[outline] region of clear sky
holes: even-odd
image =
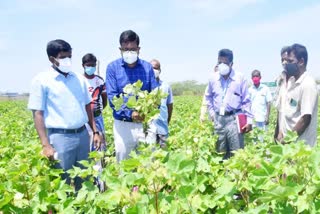
[[[50,65],[46,53],[46,45],[48,41],[55,39],[63,39],[69,42],[73,49],[73,70],[77,72],[83,72],[81,65],[81,57],[89,52],[94,53],[101,62],[100,71],[101,76],[105,79],[105,70],[108,63],[120,57],[119,46],[119,37],[122,31],[132,29],[140,36],[140,58],[147,60],[154,58],[160,60],[162,67],[161,78],[169,82],[188,80],[196,80],[201,83],[207,82],[216,63],[219,49],[228,48],[234,51],[234,68],[243,73],[249,78],[252,70],[257,69],[261,70],[263,81],[273,81],[281,71],[280,51],[283,46],[295,43],[300,43],[306,46],[309,54],[308,71],[316,78],[320,79],[320,0],[161,0],[157,1],[137,0],[93,0],[89,1],[81,0],[0,0],[0,52],[1,66],[0,91],[21,92],[28,92],[31,80],[38,72],[45,71]]]

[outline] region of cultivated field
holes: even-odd
[[[51,162],[41,156],[41,147],[33,124],[31,112],[26,109],[26,101],[6,101],[0,102],[0,213],[140,213],[320,213],[320,147],[310,148],[300,143],[285,145],[276,145],[273,141],[273,135],[275,116],[274,111],[268,131],[262,132],[255,130],[246,136],[246,148],[237,152],[235,156],[229,160],[221,163],[221,156],[215,152],[215,142],[216,136],[212,135],[212,125],[208,120],[203,124],[199,124],[199,116],[201,97],[191,96],[175,97],[173,116],[170,126],[170,135],[168,149],[153,148],[143,145],[139,146],[139,155],[133,154],[131,159],[124,161],[119,165],[115,162],[112,132],[112,118],[109,106],[104,112],[108,149],[105,155],[106,166],[99,176],[107,184],[107,190],[101,194],[91,180],[99,174],[93,166],[95,161],[82,163],[88,168],[84,170],[77,168],[70,170],[70,174],[73,178],[78,175],[88,179],[81,190],[76,194],[71,186],[65,184],[59,177],[60,170],[54,170],[50,168]],[[99,159],[103,155],[96,152],[91,154],[92,159]],[[255,143],[260,135],[263,135],[264,143]],[[320,136],[320,125],[318,131]]]

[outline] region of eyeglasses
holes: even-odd
[[[136,52],[140,49],[138,48],[120,48],[121,51],[126,52],[124,51],[129,51],[132,52],[130,51]]]

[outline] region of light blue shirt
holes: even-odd
[[[168,94],[169,95],[165,98],[164,98],[161,100],[160,113],[159,117],[153,122],[155,123],[157,130],[157,134],[163,135],[167,135],[169,131],[168,130],[168,110],[167,105],[172,104],[173,102],[173,98],[172,91],[170,87],[167,83],[165,83],[162,81],[159,82],[160,86],[160,89],[164,92]]]
[[[90,95],[87,90],[87,86],[84,78],[82,75],[71,72],[66,77],[51,68],[50,71],[39,73],[33,80],[31,86],[28,107],[29,110],[40,110],[44,112],[44,120],[46,128],[52,128],[75,129],[84,125],[88,120],[88,118],[85,106],[90,103],[91,99]]]
[[[251,98],[252,104],[251,109],[254,116],[254,120],[257,122],[264,122],[266,119],[267,111],[267,107],[268,103],[272,101],[272,97],[271,93],[269,89],[266,85],[260,84],[258,88],[257,89],[254,85],[249,88],[250,100]]]

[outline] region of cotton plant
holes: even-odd
[[[152,120],[156,119],[159,115],[160,111],[159,108],[162,99],[167,97],[169,95],[164,92],[158,87],[150,92],[146,90],[141,90],[143,82],[139,80],[132,84],[128,84],[124,87],[123,92],[119,97],[115,96],[112,101],[117,111],[124,107],[132,109],[138,112],[143,119],[142,121],[144,133],[146,132]]]

